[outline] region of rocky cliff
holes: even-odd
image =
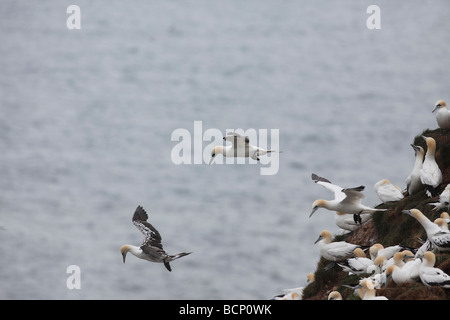
[[[349,235],[336,237],[334,241],[346,240],[348,242],[368,246],[374,243],[381,243],[384,247],[400,244],[418,249],[422,244],[419,239],[427,239],[426,234],[422,226],[412,217],[401,211],[414,208],[421,210],[432,222],[446,209],[436,210],[429,203],[438,201],[439,196],[429,197],[423,191],[413,195],[406,194],[401,201],[378,205],[377,208],[387,208],[388,212],[378,212],[373,215],[373,219]],[[329,292],[336,290],[340,292],[344,300],[360,299],[349,286],[355,286],[363,276],[351,275],[343,271],[337,264],[332,269],[325,271],[324,268],[329,262],[321,258],[317,265],[315,273],[315,281],[308,285],[303,292],[303,300],[326,300]],[[450,289],[444,289],[437,287],[427,287],[420,283],[398,286],[391,279],[387,287],[376,290],[378,295],[382,295],[391,300],[412,300],[416,299],[431,300],[450,299]],[[414,138],[413,144],[421,146],[427,151],[425,140],[421,136],[433,137],[436,141],[436,153],[435,157],[443,176],[442,182],[439,188],[439,194],[450,182],[450,130],[435,129],[437,130],[426,130]],[[450,274],[450,253],[436,253],[436,262],[435,266]]]

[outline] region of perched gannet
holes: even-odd
[[[437,189],[442,181],[442,174],[440,169],[435,160],[436,142],[434,138],[422,136],[425,140],[427,144],[427,149],[422,167],[420,171],[420,178],[422,183],[427,191],[427,195],[431,197],[437,195]]]
[[[375,286],[371,279],[365,278],[360,281],[360,284],[364,290],[364,294],[362,298],[362,300],[389,300],[384,296],[376,296],[376,291]]]
[[[345,262],[338,263],[338,265],[342,268],[344,272],[352,273],[357,275],[365,273],[367,273],[367,268],[374,265],[374,263],[371,259],[367,258],[365,252],[360,248],[356,248],[353,252],[355,257],[347,259]]]
[[[419,270],[422,262],[420,258],[415,258],[414,254],[412,252],[404,251],[405,253],[404,258],[403,256],[404,264],[402,268],[409,273],[409,277],[413,280],[415,281],[419,281],[420,279],[420,275]]]
[[[438,218],[434,220],[434,223],[440,227],[440,228],[444,230],[449,231],[448,223],[442,218]]]
[[[131,253],[137,257],[143,259],[153,262],[164,263],[164,264],[168,271],[171,271],[171,267],[169,263],[174,260],[190,254],[191,252],[187,253],[183,252],[175,255],[168,255],[163,249],[161,241],[162,239],[159,232],[148,222],[147,223],[148,216],[145,210],[140,206],[138,206],[132,218],[133,223],[144,235],[144,239],[142,245],[139,247],[131,245],[123,245],[120,250],[122,254],[124,264],[127,252]]]
[[[354,188],[348,188],[344,189],[338,186],[333,184],[327,179],[320,177],[313,173],[312,176],[312,180],[316,183],[321,185],[334,193],[335,200],[327,200],[319,199],[314,201],[312,205],[312,210],[310,218],[316,210],[320,208],[325,208],[332,211],[338,211],[351,214],[354,214],[355,221],[361,222],[360,214],[365,213],[372,213],[378,211],[385,211],[388,209],[375,209],[361,204],[361,200],[364,196],[362,193],[365,187],[361,186]]]
[[[301,300],[301,295],[300,295],[296,292],[293,292],[286,294],[282,296],[277,296],[273,299],[276,300]]]
[[[391,277],[396,284],[400,285],[408,283],[416,283],[419,279],[419,275],[418,268],[420,267],[421,263],[420,259],[419,259],[406,263],[402,260],[407,256],[404,252],[399,252],[394,255],[394,264],[390,265],[386,270],[386,284],[388,284]]]
[[[228,135],[222,139],[225,141],[230,141],[232,144],[228,146],[216,146],[212,149],[211,154],[211,159],[209,163],[210,165],[217,154],[221,154],[225,157],[250,157],[254,160],[260,160],[258,156],[266,155],[267,153],[276,152],[273,150],[267,150],[251,145],[248,136],[241,136],[240,134],[231,132],[226,134]]]
[[[380,288],[381,287],[386,284],[386,279],[385,266],[387,262],[387,260],[384,256],[380,256],[376,258],[374,262],[374,266],[371,266],[367,268],[368,273],[372,275],[369,277],[374,283],[378,283]]]
[[[427,204],[435,206],[434,207],[433,210],[436,210],[445,209],[449,211],[450,211],[450,184],[448,184],[444,190],[440,195],[439,198],[439,202],[429,203]]]
[[[374,185],[375,192],[383,203],[389,202],[398,201],[404,198],[404,197],[401,190],[398,186],[394,186],[388,179],[384,179],[379,181]]]
[[[323,230],[318,238],[314,243],[318,243],[320,250],[321,257],[325,258],[326,260],[334,262],[341,261],[351,257],[355,249],[361,247],[360,245],[352,244],[344,241],[340,241],[332,242],[332,236],[330,232],[326,230]]]
[[[436,260],[435,254],[430,251],[424,252],[422,263],[420,267],[420,279],[424,285],[429,286],[439,286],[445,288],[450,288],[450,276],[438,268],[434,267]]]
[[[342,297],[342,295],[337,291],[331,291],[328,296],[327,300],[343,300]]]
[[[399,252],[403,250],[408,249],[404,246],[400,245],[395,245],[387,247],[385,247],[379,243],[374,243],[369,249],[369,253],[372,260],[373,260],[378,256],[383,256],[387,258],[385,259],[389,259],[393,257],[395,253]]]
[[[441,229],[439,226],[429,220],[420,210],[416,209],[409,210],[403,210],[402,212],[407,214],[411,216],[417,220],[422,226],[426,230],[427,238],[437,250],[442,251],[450,251],[450,231]]]
[[[283,294],[274,297],[275,300],[301,300],[303,293],[303,291],[305,287],[298,287],[294,288],[288,289],[283,289]],[[313,273],[308,273],[307,276],[307,284],[314,282],[315,278],[315,274]],[[298,296],[293,295],[294,293]]]
[[[381,256],[377,256],[373,261],[373,265],[368,267],[367,268],[367,273],[376,275],[377,274],[383,274],[386,268],[386,265],[388,260],[386,257],[379,255]]]
[[[338,227],[344,230],[351,231],[357,230],[359,228],[366,223],[372,219],[372,214],[370,213],[364,213],[360,214],[360,219],[356,221],[355,222],[355,218],[353,214],[344,213],[336,210],[335,215],[335,222]]]
[[[447,109],[446,102],[443,100],[438,100],[435,104],[434,109],[433,107],[432,113],[436,111],[437,110],[436,116],[436,120],[438,125],[441,129],[450,129],[450,110]]]
[[[424,149],[420,146],[418,146],[411,144],[412,148],[414,149],[415,155],[415,160],[414,164],[413,169],[405,181],[407,190],[409,195],[410,195],[414,194],[423,189],[423,185],[420,178],[420,171],[422,168],[425,153]]]

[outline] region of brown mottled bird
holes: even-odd
[[[169,263],[174,260],[190,254],[185,252],[174,255],[168,255],[163,249],[159,232],[148,222],[147,223],[148,216],[145,210],[140,206],[138,206],[133,216],[132,221],[135,226],[144,234],[144,240],[141,246],[139,247],[131,245],[123,245],[120,250],[122,254],[124,264],[125,262],[126,254],[129,252],[141,259],[144,259],[152,262],[163,263],[169,272],[171,271],[171,267]]]

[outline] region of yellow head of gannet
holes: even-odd
[[[446,221],[442,218],[438,218],[434,220],[434,223],[438,225],[441,229],[447,229],[448,231],[448,225]]]
[[[328,300],[342,300],[342,295],[337,291],[333,291],[331,292],[330,292],[328,296]]]
[[[450,216],[448,212],[442,212],[440,216],[440,218],[445,219],[443,220],[447,219],[450,219]]]
[[[121,253],[123,257],[123,263],[125,263],[127,253],[131,250],[131,246],[129,245],[123,245],[120,249]]]
[[[355,256],[356,257],[365,258],[366,256],[365,251],[360,248],[355,248],[354,252],[353,252]]]
[[[433,267],[435,265],[436,261],[436,257],[434,253],[430,251],[426,251],[423,255],[422,259],[424,264],[429,267]]]
[[[311,217],[315,211],[316,211],[320,208],[327,208],[328,206],[328,204],[327,200],[319,199],[317,200],[315,200],[312,205],[312,212],[311,212],[309,217]]]
[[[427,156],[433,156],[435,155],[436,147],[436,142],[434,138],[430,137],[422,136],[422,138],[426,141],[427,147],[426,157]]]
[[[326,230],[323,230],[320,234],[318,238],[314,243],[316,243],[322,240],[324,240],[325,243],[330,243],[332,239],[332,236],[330,232]]]
[[[443,100],[439,100],[435,103],[434,110],[433,108],[432,113],[441,108],[446,108],[446,102]]]

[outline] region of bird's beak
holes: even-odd
[[[212,155],[212,157],[209,163],[209,166],[211,164],[215,157],[215,155]]]
[[[402,213],[406,214],[411,215],[411,211],[409,210],[402,210]]]
[[[426,142],[427,138],[427,137],[423,135],[421,136]]]
[[[123,263],[125,263],[126,256],[126,252],[124,252],[123,254],[122,252],[123,259]]]
[[[403,258],[404,261],[411,258],[415,258],[415,256],[407,255],[406,254]]]
[[[323,237],[321,236],[317,237],[319,238],[313,243],[315,244],[320,241]]]
[[[416,151],[420,150],[419,149],[416,145],[412,144],[411,143],[411,147]]]
[[[385,287],[386,289],[388,286],[388,284],[392,276],[392,274],[390,274],[386,276]]]
[[[432,113],[439,109],[440,105],[437,105],[433,108]]]
[[[315,206],[309,216],[310,218],[314,213],[314,212],[318,210],[319,207],[317,206]]]

